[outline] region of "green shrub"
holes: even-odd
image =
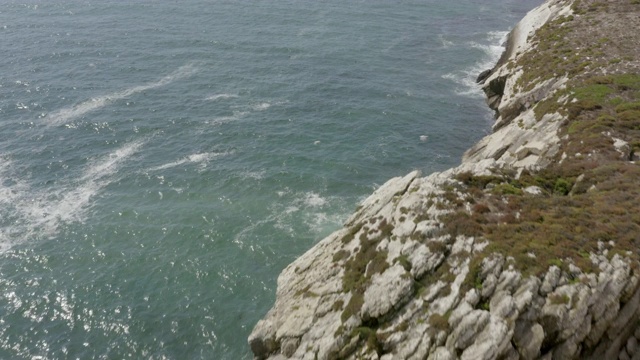
[[[396,263],[396,262],[400,264],[407,272],[411,271],[412,267],[412,263],[411,263],[406,255],[401,255],[396,258],[395,258],[393,262]]]
[[[569,296],[565,294],[561,295],[557,294],[550,294],[549,297],[549,302],[552,304],[556,305],[565,304],[569,304],[570,300]]]
[[[619,104],[621,105],[616,106],[615,110],[617,113],[621,113],[632,110],[640,110],[640,101],[636,102],[634,102]]]
[[[568,181],[565,179],[561,178],[556,181],[556,182],[554,186],[554,193],[561,195],[568,195],[572,187],[572,184]]]
[[[492,191],[494,194],[511,195],[522,195],[523,191],[520,189],[508,183],[502,183],[493,188]]]
[[[597,104],[601,105],[603,103],[607,96],[611,95],[614,91],[610,86],[603,84],[591,84],[593,85],[588,85],[574,89],[574,93],[576,98],[580,101],[584,101],[588,104]]]

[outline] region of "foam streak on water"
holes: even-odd
[[[210,152],[208,153],[200,153],[192,154],[178,160],[171,162],[158,166],[149,168],[147,171],[152,172],[169,169],[185,164],[190,163],[195,163],[200,164],[200,167],[203,168],[207,166],[208,162],[216,158],[232,154],[232,152]]]
[[[13,224],[0,228],[1,234],[0,239],[2,246],[6,248],[19,239],[32,238],[51,237],[56,234],[60,226],[68,223],[84,221],[94,198],[101,190],[117,179],[115,175],[122,163],[136,153],[143,144],[141,140],[125,145],[111,153],[90,163],[79,178],[67,180],[54,188],[49,188],[44,191],[28,184],[23,180],[8,188],[0,188],[0,193],[4,195],[2,201],[10,210],[10,214],[4,213],[14,219]]]
[[[209,96],[204,100],[211,101],[216,101],[222,99],[227,99],[236,98],[239,96],[236,94],[229,94],[223,93],[225,94],[217,94]]]
[[[68,108],[64,108],[51,112],[45,119],[46,123],[53,126],[65,124],[83,116],[88,113],[100,109],[113,102],[124,99],[134,94],[164,86],[176,81],[187,77],[197,72],[197,68],[192,64],[188,64],[182,66],[172,73],[154,82],[143,85],[136,86],[120,91],[92,98],[86,101]]]

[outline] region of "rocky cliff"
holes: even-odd
[[[257,359],[539,359],[640,359],[640,247],[640,168],[636,162],[640,139],[640,1],[549,0],[529,13],[511,32],[507,51],[496,67],[482,76],[483,88],[497,117],[493,133],[467,151],[460,166],[424,177],[416,172],[390,180],[360,205],[343,228],[318,243],[280,273],[275,305],[251,333],[249,343]]]

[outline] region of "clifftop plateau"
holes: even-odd
[[[417,172],[390,180],[362,203],[342,228],[323,240],[291,264],[279,275],[276,303],[250,334],[249,343],[257,359],[578,359],[640,359],[640,168],[637,154],[640,145],[640,1],[549,0],[529,13],[510,33],[507,50],[495,68],[480,79],[490,107],[497,111],[493,132],[467,151],[460,166],[424,177]]]

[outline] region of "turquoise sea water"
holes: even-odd
[[[472,79],[498,59],[505,32],[540,1],[525,0],[397,1],[231,1],[3,1],[0,5],[0,311],[0,359],[250,359],[246,336],[274,302],[276,277],[283,268],[320,239],[340,227],[359,202],[388,179],[418,168],[426,174],[458,164],[463,151],[489,131],[492,117]]]

